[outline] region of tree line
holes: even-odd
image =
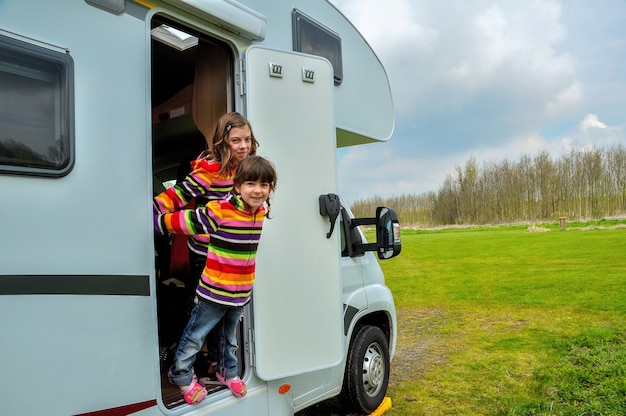
[[[398,214],[401,224],[423,226],[474,224],[491,224],[558,220],[563,217],[571,220],[622,216],[626,215],[626,148],[621,143],[610,147],[573,150],[553,159],[545,149],[534,155],[523,154],[516,162],[507,159],[497,162],[485,162],[480,165],[472,155],[463,166],[457,166],[447,175],[437,191],[431,191],[420,194],[395,196],[388,198],[375,197],[357,200],[350,208],[356,216],[370,216],[377,206],[384,205],[395,209]]]

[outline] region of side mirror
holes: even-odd
[[[389,259],[398,255],[401,251],[400,229],[398,217],[396,213],[393,209],[385,207],[378,207],[376,210],[376,218],[356,218],[351,220],[350,226],[354,228],[361,225],[375,225],[376,237],[376,243],[358,243],[354,244],[354,249],[349,251],[351,256],[360,255],[367,251],[377,251],[379,259]]]
[[[394,210],[386,207],[378,207],[376,213],[376,235],[378,255],[379,259],[388,259],[397,256],[401,251],[400,227],[398,217]]]

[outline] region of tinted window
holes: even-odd
[[[73,164],[73,62],[69,54],[55,51],[6,37],[0,35],[0,126],[0,172],[52,176],[61,176],[68,173]]]
[[[330,61],[333,67],[335,85],[341,84],[343,77],[342,52],[341,47],[341,40],[337,34],[309,17],[294,9],[292,13],[293,47],[294,51],[301,52],[324,57]]]

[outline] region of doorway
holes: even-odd
[[[214,126],[220,116],[234,108],[233,50],[225,43],[194,30],[178,22],[161,15],[156,15],[151,22],[151,98],[153,191],[155,196],[184,179],[190,171],[190,163],[211,145]],[[179,338],[187,322],[195,283],[191,283],[187,237],[178,235],[155,236],[155,262],[157,282],[157,303],[162,396],[165,407],[172,408],[185,403],[178,388],[170,383],[167,376]],[[208,368],[208,361],[204,352],[197,356],[194,368],[200,378]],[[225,389],[220,384],[206,385],[210,393]],[[244,371],[245,366],[240,356],[240,373]]]

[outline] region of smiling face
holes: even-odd
[[[255,181],[245,181],[241,184],[234,187],[237,194],[239,194],[246,207],[253,212],[254,212],[266,201],[269,196],[271,189],[270,183],[257,180]]]
[[[250,154],[252,146],[252,136],[250,128],[246,125],[241,127],[232,127],[229,132],[227,140],[230,151],[231,152],[232,160],[238,163],[245,159]]]

